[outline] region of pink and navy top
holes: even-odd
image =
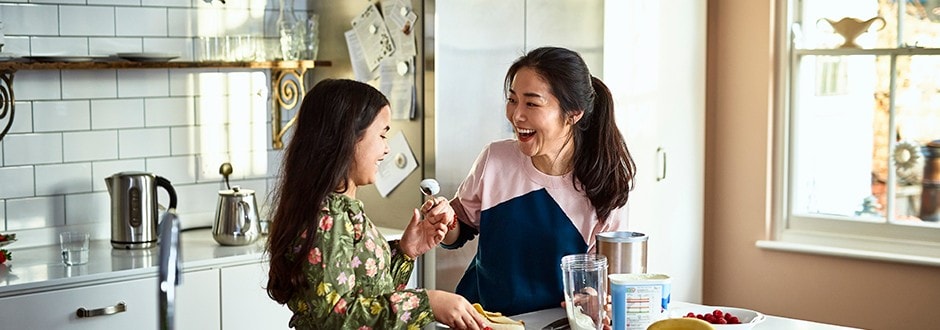
[[[461,227],[461,235],[455,243],[443,247],[452,249],[460,247],[475,235],[479,235],[478,250],[455,291],[472,302],[478,302],[487,310],[512,315],[558,306],[564,300],[560,260],[564,255],[594,252],[595,236],[599,232],[627,230],[627,208],[614,209],[605,223],[599,222],[594,208],[582,189],[576,189],[572,181],[571,173],[560,176],[551,176],[538,171],[527,156],[518,149],[516,140],[501,140],[489,144],[480,154],[467,178],[459,187],[455,198],[463,209],[457,208]]]

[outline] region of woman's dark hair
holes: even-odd
[[[634,185],[636,167],[624,140],[616,124],[612,96],[606,85],[599,79],[592,76],[586,64],[578,53],[564,48],[550,47],[541,47],[533,50],[516,60],[508,70],[504,83],[504,90],[507,96],[516,73],[523,68],[530,68],[548,82],[552,93],[559,101],[563,119],[583,110],[583,115],[573,130],[574,152],[572,157],[573,163],[573,181],[578,180],[595,209],[600,221],[605,221],[612,210],[624,206]]]
[[[292,137],[284,153],[277,187],[273,196],[275,208],[267,245],[270,261],[269,278],[267,288],[268,295],[280,304],[286,303],[293,294],[307,287],[307,282],[303,273],[303,265],[307,260],[306,255],[317,238],[318,215],[327,197],[334,192],[345,192],[348,187],[348,173],[354,158],[356,144],[364,132],[376,118],[381,109],[390,104],[385,96],[370,85],[352,80],[339,80],[327,79],[316,84],[304,98],[296,118],[296,123]],[[307,232],[305,238],[297,241],[303,232]]]

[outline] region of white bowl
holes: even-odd
[[[670,306],[668,313],[669,318],[679,318],[684,317],[690,312],[697,314],[712,314],[716,309],[720,310],[724,313],[730,313],[738,318],[741,324],[711,324],[716,329],[730,329],[739,330],[750,329],[765,320],[765,315],[759,312],[747,309],[731,307],[719,306],[687,305]]]

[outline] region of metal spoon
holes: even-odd
[[[440,190],[440,186],[438,182],[434,179],[423,179],[419,184],[419,190],[426,196],[433,199],[433,195],[438,194]]]
[[[219,173],[223,176],[227,189],[231,190],[231,187],[229,183],[229,177],[233,172],[233,168],[231,164],[227,162],[226,162],[221,165],[219,169]]]

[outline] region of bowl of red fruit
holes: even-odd
[[[668,314],[670,318],[688,317],[701,319],[711,324],[716,329],[733,329],[737,330],[750,329],[756,325],[764,321],[765,317],[762,313],[755,311],[741,308],[717,306],[687,305],[683,305],[671,306]]]

